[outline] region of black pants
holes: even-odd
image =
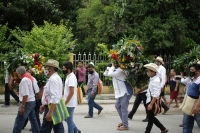
[[[4,97],[5,95],[5,105],[10,105],[10,96],[11,94],[13,98],[18,102],[19,102],[19,98],[16,93],[12,90],[9,89],[8,83],[6,83],[5,86],[5,90],[4,95],[5,93]]]
[[[147,110],[148,116],[147,114],[148,118],[148,122],[145,133],[150,133],[153,126],[154,123],[158,128],[160,128],[161,131],[164,131],[166,129],[155,116],[152,110]],[[148,106],[150,104],[147,104],[147,108]]]
[[[81,87],[84,97],[86,95],[83,85]],[[83,82],[78,82],[79,87]]]
[[[147,109],[146,102],[146,98],[147,100],[146,93],[146,92],[142,93],[137,94],[135,99],[133,107],[128,116],[128,117],[132,119],[133,116],[137,110],[141,102],[143,101],[143,102],[146,112],[147,115],[147,111],[146,107]],[[146,117],[147,119],[147,116]]]

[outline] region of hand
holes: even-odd
[[[88,94],[88,88],[86,91],[86,94]]]
[[[152,105],[150,103],[147,108],[148,110],[152,110]]]
[[[48,112],[46,116],[46,120],[48,121],[52,121],[52,113]]]
[[[23,115],[25,111],[24,107],[20,107],[20,109],[19,114],[22,115]]]
[[[173,90],[176,91],[177,91],[177,89]]]
[[[161,88],[161,92],[165,91],[164,90],[164,88]]]
[[[180,72],[181,77],[184,77],[184,72]]]
[[[78,70],[79,72],[80,68],[78,66],[76,70]]]
[[[199,106],[195,106],[195,108],[193,110],[193,114],[195,114],[195,115],[199,113],[200,109],[200,107]]]
[[[94,97],[94,93],[91,93],[90,96],[90,98],[93,98]]]
[[[41,105],[39,110],[40,112],[44,112],[44,105]]]

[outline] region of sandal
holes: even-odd
[[[180,106],[177,105],[173,106],[173,108],[180,108],[178,107]]]
[[[123,126],[123,123],[119,123],[118,126],[119,127]]]
[[[129,128],[127,127],[121,126],[116,129],[122,131],[125,130],[129,130]]]

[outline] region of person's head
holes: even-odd
[[[93,74],[94,72],[95,71],[94,66],[93,64],[89,64],[87,67],[89,74]]]
[[[177,75],[176,74],[176,73],[175,69],[171,69],[170,71],[170,75],[173,76]]]
[[[26,72],[26,68],[23,66],[19,66],[16,70],[16,72],[19,78],[22,79],[22,74],[23,76]]]
[[[44,74],[49,77],[54,73],[59,71],[57,70],[60,69],[59,66],[59,62],[55,60],[51,59],[50,59],[45,63],[42,64],[45,66]]]
[[[67,75],[66,74],[68,75],[69,74],[71,73],[73,69],[73,65],[72,62],[68,61],[64,63],[62,69],[63,74]]]
[[[196,77],[200,76],[200,64],[195,63],[191,65],[190,65],[189,69],[190,67],[190,72],[189,73],[190,77],[198,78]]]
[[[83,61],[78,61],[77,67],[78,66],[79,67],[83,67]]]
[[[150,77],[154,77],[158,71],[158,66],[154,63],[150,63],[143,66],[146,68],[147,68],[147,75]]]
[[[164,64],[164,62],[162,58],[158,56],[155,60],[155,63],[159,66]]]

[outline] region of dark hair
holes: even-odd
[[[194,64],[191,64],[189,68],[193,67],[197,70],[200,70],[200,65],[196,63],[192,63]]]
[[[73,65],[72,62],[68,61],[63,64],[63,65],[66,69],[70,69],[71,73],[73,69]]]
[[[88,64],[87,68],[94,68],[94,65],[90,64]]]
[[[79,60],[77,63],[81,62],[83,65],[83,61]]]
[[[112,64],[111,63],[106,66],[108,67],[112,67]]]
[[[52,67],[55,72],[58,72],[58,68]]]

